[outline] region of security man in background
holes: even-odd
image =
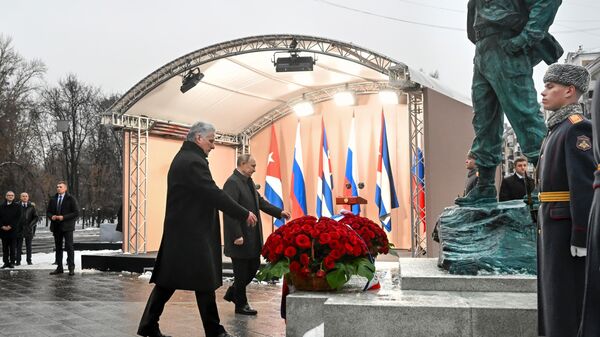
[[[586,68],[568,64],[554,64],[549,67],[544,77],[545,88],[542,94],[542,104],[550,113],[547,123],[549,131],[542,146],[538,168],[539,190],[540,205],[538,215],[540,230],[538,253],[538,303],[539,335],[549,337],[576,336],[580,323],[584,290],[586,243],[588,220],[593,193],[593,176],[596,169],[592,148],[592,125],[583,115],[578,101],[582,94],[587,92],[590,76]]]
[[[515,173],[503,179],[501,185],[499,195],[499,201],[503,201],[523,199],[523,197],[532,192],[535,186],[534,180],[527,176],[527,167],[528,163],[526,158],[520,157],[514,160],[514,167]]]

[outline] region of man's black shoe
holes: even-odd
[[[27,261],[28,266],[29,265],[32,265],[32,262],[31,261]]]
[[[139,333],[138,331],[138,335],[148,337],[172,337],[170,336],[162,334],[160,331],[154,331],[156,332],[146,333]]]
[[[229,302],[234,302],[234,289],[231,285],[227,290],[223,298],[225,300]]]
[[[21,265],[20,260],[19,262],[15,262],[14,265],[16,266],[20,266]]]
[[[68,275],[70,276],[74,276],[75,274],[74,270],[69,270]]]
[[[0,266],[0,269],[5,269],[9,267],[9,264],[3,264],[1,268]]]
[[[235,309],[235,313],[246,315],[257,315],[257,311],[249,306],[247,303],[245,306],[241,307]]]
[[[216,336],[219,337],[235,337],[235,336],[228,333],[228,332],[225,331],[220,333]]]
[[[10,264],[9,263],[8,268],[13,269],[15,268],[15,265],[14,264]]]
[[[49,273],[51,275],[63,274],[64,272],[64,270],[62,269],[58,269],[57,267],[57,269]]]

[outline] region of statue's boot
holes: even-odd
[[[490,168],[482,167],[478,167],[478,181],[475,187],[464,197],[459,197],[455,199],[455,204],[459,206],[471,206],[481,204],[492,203],[497,202],[497,191],[495,185],[495,176],[496,168],[494,167]]]

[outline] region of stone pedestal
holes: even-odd
[[[288,318],[286,336],[303,336],[306,332],[323,324],[324,336],[355,336],[468,337],[532,337],[537,336],[537,304],[534,276],[462,276],[452,275],[436,267],[437,259],[417,259],[403,258],[398,265],[388,264],[377,264],[378,271],[382,277],[382,290],[361,292],[364,279],[354,279],[339,292],[323,293],[298,292],[288,296],[287,305]]]

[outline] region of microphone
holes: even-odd
[[[255,189],[258,190],[262,187],[261,186],[260,184],[255,184]]]
[[[358,185],[358,189],[363,189],[365,185],[363,182],[359,182]]]

